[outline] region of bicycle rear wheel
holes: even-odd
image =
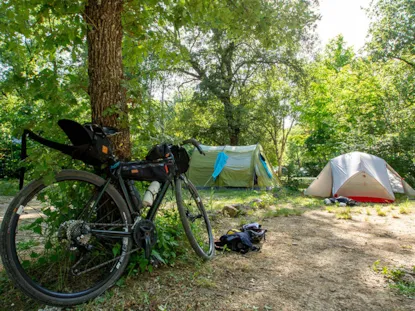
[[[84,171],[65,170],[56,175],[55,182],[46,185],[42,180],[33,181],[21,191],[8,207],[0,231],[0,250],[4,266],[10,278],[27,295],[46,304],[63,306],[78,304],[98,296],[115,283],[123,272],[128,262],[132,241],[129,237],[117,237],[101,236],[91,231],[93,229],[127,232],[132,220],[123,198],[111,184],[102,192],[105,180],[98,176]]]
[[[175,180],[176,199],[178,207],[179,215],[189,242],[196,254],[205,260],[211,259],[214,255],[214,243],[211,225],[201,199],[194,185],[183,174],[178,177]]]

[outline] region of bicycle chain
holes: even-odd
[[[125,226],[129,227],[133,227],[135,225],[133,224],[120,224],[104,223],[84,223],[87,225],[91,227],[98,226],[103,226],[120,227],[125,227]]]
[[[78,264],[82,261],[83,257],[80,258],[74,265],[71,269],[73,275],[78,276],[83,274],[100,268],[108,264],[121,258],[122,257],[130,254],[141,249],[141,247],[134,249],[124,254],[109,260],[98,265],[85,270],[77,273],[75,269]],[[91,227],[100,226],[123,227],[127,226],[128,227],[133,227],[134,224],[121,224],[101,223],[87,223],[85,224]]]
[[[78,273],[73,269],[80,263],[83,258],[81,257],[80,259],[71,269],[73,275],[78,276],[83,274],[94,270],[102,267],[112,262],[117,260],[122,257],[130,254],[141,249],[141,247],[132,250],[124,254],[112,259],[98,265],[85,270]]]

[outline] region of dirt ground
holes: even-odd
[[[151,274],[140,275],[127,278],[125,284],[115,287],[104,296],[80,307],[75,310],[202,310],[206,311],[215,310],[231,311],[236,310],[363,310],[415,310],[415,300],[400,295],[390,288],[383,275],[374,272],[372,267],[375,261],[380,260],[381,265],[411,267],[415,265],[415,214],[378,216],[373,208],[371,215],[363,212],[354,214],[351,220],[336,219],[334,213],[329,213],[323,208],[307,211],[301,216],[279,217],[260,220],[264,228],[269,230],[260,252],[243,255],[235,253],[218,253],[213,261],[206,263],[195,262],[191,264],[178,263],[175,267],[164,267],[157,269]],[[234,227],[238,220],[226,218],[215,224],[216,232]],[[4,197],[0,201],[0,217],[9,199]],[[3,304],[4,310],[15,310],[14,306]],[[33,308],[27,303],[27,310]]]

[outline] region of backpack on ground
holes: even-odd
[[[262,229],[258,223],[253,223],[242,226],[243,227],[239,229],[234,229],[228,230],[227,234],[221,236],[219,241],[215,241],[215,248],[218,250],[224,250],[225,247],[233,251],[239,252],[244,254],[250,251],[259,251],[261,248],[252,243],[258,243],[263,240],[265,241],[265,234],[267,231],[266,229]]]

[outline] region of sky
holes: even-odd
[[[331,39],[339,34],[343,34],[345,40],[349,46],[353,45],[356,52],[363,47],[369,26],[369,20],[365,12],[360,7],[368,8],[371,0],[319,0],[321,20],[319,21],[317,31],[320,37],[321,47],[324,47],[328,42]]]

